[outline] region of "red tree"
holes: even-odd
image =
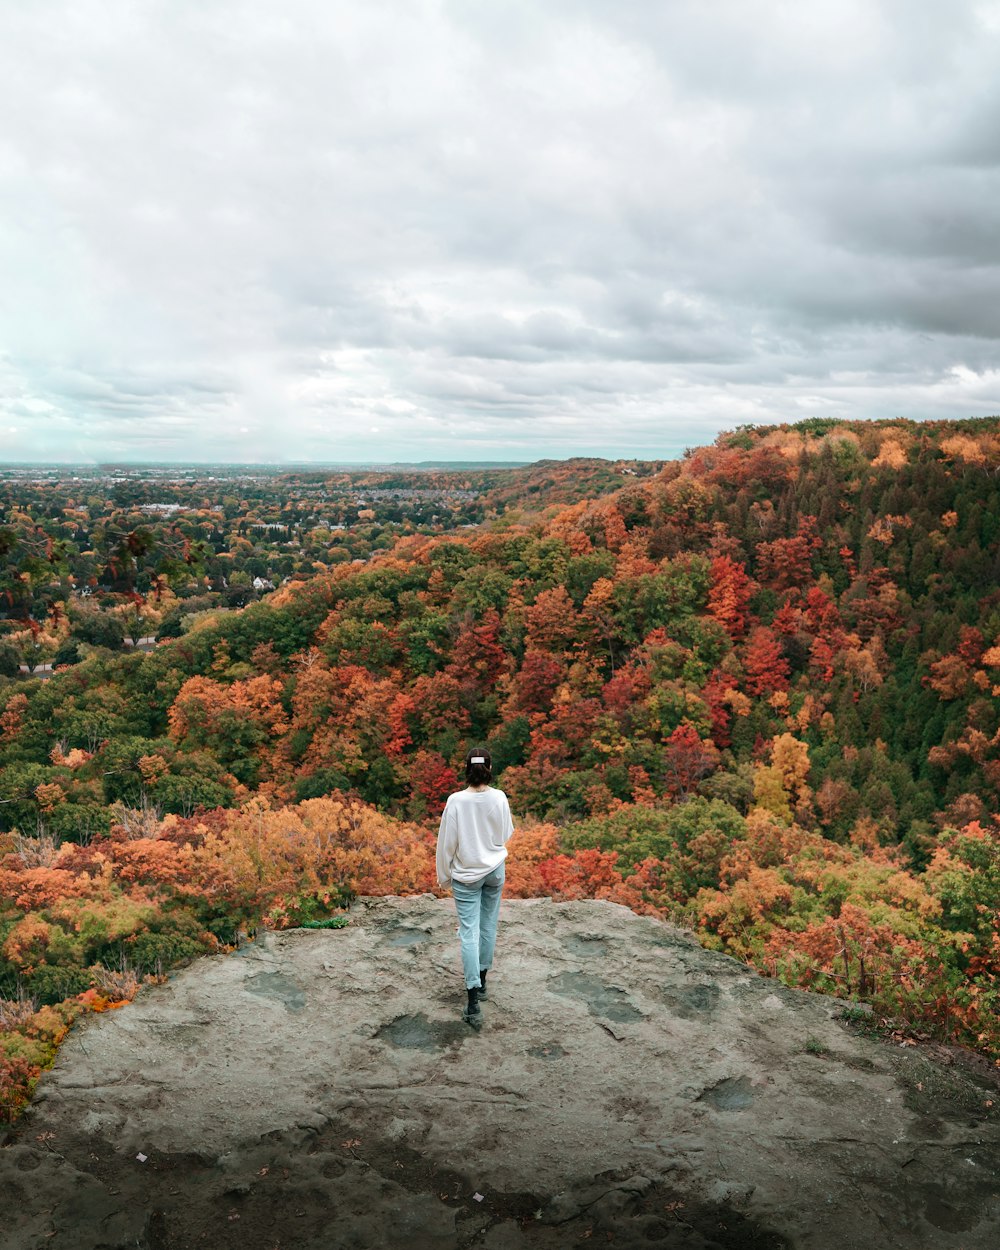
[[[712,742],[701,740],[696,730],[686,722],[676,728],[670,735],[665,745],[664,770],[667,788],[672,795],[686,794],[704,777],[713,771],[719,764],[719,751]]]
[[[786,689],[788,685],[789,665],[783,655],[780,645],[773,632],[766,627],[760,626],[753,630],[746,645],[743,660],[746,675],[745,688],[750,695],[760,695]]]
[[[727,556],[719,556],[713,560],[710,569],[711,583],[708,594],[707,610],[735,640],[745,633],[749,615],[749,603],[756,585],[747,574],[744,565],[736,562]]]

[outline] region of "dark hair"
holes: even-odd
[[[487,784],[492,780],[492,764],[490,752],[484,747],[474,747],[466,754],[465,769],[467,784],[475,786]],[[481,759],[485,762],[481,763],[472,763],[473,759]]]

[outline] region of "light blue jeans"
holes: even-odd
[[[495,945],[500,902],[505,876],[505,860],[493,871],[476,883],[463,883],[453,879],[452,886],[458,917],[463,968],[467,990],[480,986],[480,970],[491,969]]]

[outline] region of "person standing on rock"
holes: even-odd
[[[486,975],[492,965],[501,897],[505,876],[506,845],[514,830],[506,794],[492,785],[492,763],[489,751],[482,747],[469,750],[465,763],[467,788],[449,795],[442,815],[437,844],[437,876],[441,886],[451,885],[458,916],[463,968],[468,999],[461,1017],[476,1029],[483,1022],[478,1000],[486,997]]]

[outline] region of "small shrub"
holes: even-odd
[[[29,1102],[40,1074],[40,1067],[21,1057],[0,1055],[0,1124],[12,1124],[19,1116]]]
[[[194,918],[177,915],[170,918],[174,923],[165,931],[148,930],[131,935],[120,944],[117,951],[110,951],[110,960],[104,960],[113,964],[123,959],[140,974],[157,974],[215,949],[215,943],[200,928]]]
[[[23,978],[26,989],[41,1005],[54,1005],[83,992],[91,986],[91,974],[88,970],[78,967],[41,964]]]

